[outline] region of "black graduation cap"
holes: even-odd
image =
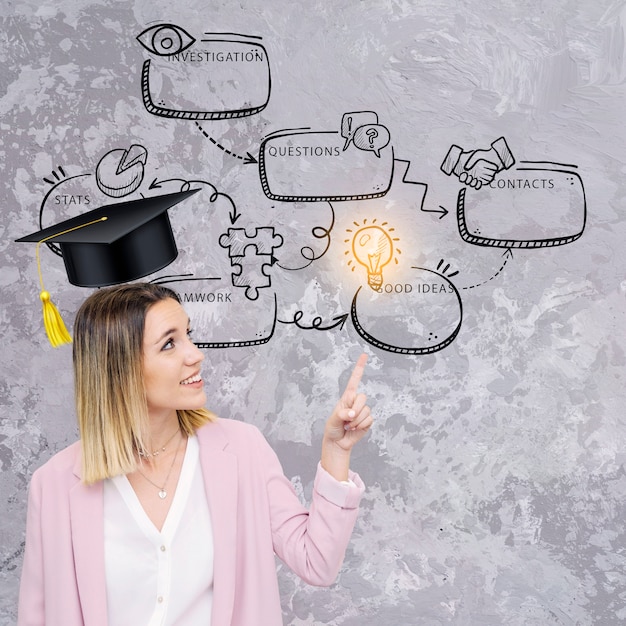
[[[161,195],[108,205],[93,210],[21,238],[16,242],[53,242],[59,245],[70,283],[84,287],[99,287],[127,282],[143,277],[165,267],[175,259],[178,253],[167,210],[200,190],[199,188],[175,193]]]

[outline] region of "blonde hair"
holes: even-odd
[[[166,287],[149,283],[133,283],[98,290],[88,297],[77,313],[74,328],[73,357],[75,385],[75,397],[82,452],[82,479],[86,484],[135,471],[138,465],[136,451],[147,449],[148,419],[147,402],[144,387],[142,362],[145,319],[148,309],[158,302],[170,298],[182,302],[177,293]],[[205,408],[194,410],[178,410],[177,414],[181,429],[191,437],[199,427],[215,419],[214,415]]]

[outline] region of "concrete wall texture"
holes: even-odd
[[[621,0],[478,1],[341,0],[300,3],[287,0],[36,0],[3,0],[0,4],[0,272],[2,345],[7,351],[0,364],[0,624],[14,624],[22,555],[28,480],[38,465],[76,439],[70,347],[51,348],[42,327],[35,245],[14,240],[95,208],[194,188],[201,190],[168,211],[179,256],[145,278],[170,283],[182,293],[204,360],[211,408],[224,417],[252,422],[264,432],[304,500],[309,496],[323,425],[360,351],[371,356],[362,384],[378,421],[354,454],[353,467],[369,486],[339,581],[328,590],[308,587],[279,565],[285,625],[605,625],[626,623],[625,443],[626,151],[625,1]],[[70,284],[57,245],[40,247],[43,281],[68,323],[93,287]]]

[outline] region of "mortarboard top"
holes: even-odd
[[[53,242],[60,247],[70,284],[85,287],[99,287],[127,282],[143,277],[165,267],[175,259],[178,253],[167,210],[195,193],[200,189],[161,195],[108,205],[93,210],[21,238],[16,242]]]

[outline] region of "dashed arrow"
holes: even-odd
[[[257,159],[249,152],[246,153],[246,156],[242,156],[235,153],[229,150],[223,146],[208,134],[196,120],[195,124],[202,134],[217,147],[230,156],[237,159],[242,160],[246,164],[254,164],[258,163]]]
[[[513,254],[511,249],[507,248],[503,254],[504,261],[502,265],[496,273],[488,279],[480,283],[460,288],[464,290],[475,288],[483,285],[493,280],[502,273],[509,260],[513,258]]]

